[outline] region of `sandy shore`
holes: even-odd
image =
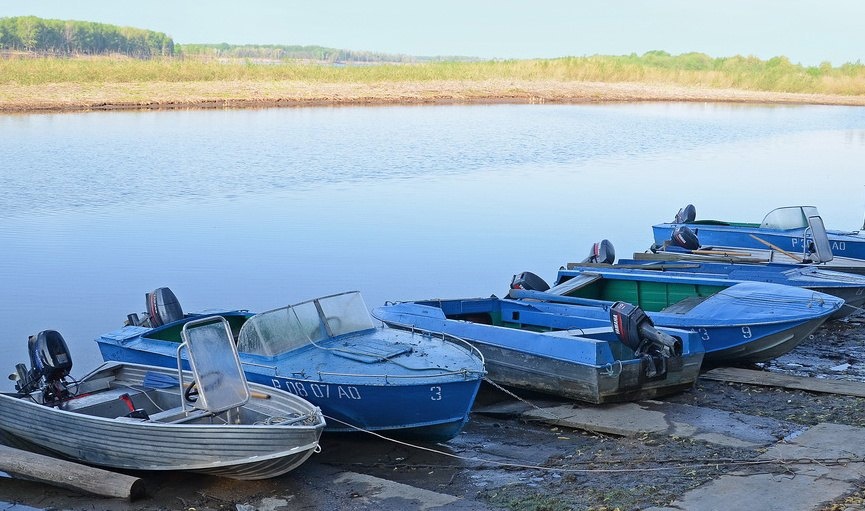
[[[241,108],[343,105],[517,103],[573,103],[662,101],[752,103],[775,104],[807,104],[865,106],[865,96],[851,96],[769,92],[691,87],[666,84],[491,80],[487,81],[446,81],[359,83],[312,83],[296,81],[262,82],[241,81],[221,82],[160,82],[23,85],[0,84],[0,112],[49,112],[132,109]]]

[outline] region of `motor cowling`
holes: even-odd
[[[28,349],[31,365],[29,371],[24,363],[16,364],[16,374],[10,375],[11,379],[16,380],[15,389],[21,395],[31,394],[35,391],[41,391],[43,404],[53,406],[62,402],[70,397],[67,383],[65,379],[69,374],[72,368],[72,359],[67,344],[59,332],[52,330],[45,330],[29,337],[28,342]]]
[[[689,250],[698,250],[701,246],[696,233],[686,226],[680,225],[673,230],[670,241],[672,245]]]
[[[168,323],[182,319],[184,314],[180,304],[173,292],[167,287],[161,287],[145,295],[147,313],[151,327],[158,327]]]
[[[546,291],[550,289],[550,287],[542,278],[531,272],[523,272],[513,276],[510,289],[520,289],[534,291]]]
[[[586,263],[590,263],[613,264],[615,261],[615,250],[612,243],[609,240],[605,239],[600,242],[594,243],[587,258],[582,262]]]
[[[28,345],[31,362],[31,367],[39,377],[44,377],[47,382],[57,381],[69,375],[72,367],[72,359],[67,345],[61,334],[54,330],[45,330],[29,338]]]
[[[683,350],[682,342],[678,339],[658,330],[651,320],[641,308],[626,302],[616,302],[610,309],[610,318],[614,332],[623,343],[634,351],[636,357],[642,359],[644,376],[648,379],[657,379],[665,377],[668,369],[668,361],[673,358],[681,357]]]
[[[689,223],[693,222],[696,218],[696,212],[695,208],[692,204],[688,204],[688,205],[678,211],[674,218],[674,223]]]

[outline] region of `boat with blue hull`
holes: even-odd
[[[606,320],[595,323],[569,315],[567,310],[545,303],[533,303],[492,297],[448,300],[431,300],[386,304],[373,310],[373,316],[392,327],[411,331],[416,329],[457,336],[471,342],[484,354],[490,379],[497,384],[547,393],[592,403],[602,403],[644,399],[671,394],[690,388],[698,376],[704,351],[698,334],[674,329],[656,329],[639,309],[623,304],[609,312]]]
[[[686,261],[649,261],[633,259],[619,259],[616,264],[604,265],[597,263],[568,263],[567,268],[559,271],[557,279],[561,280],[576,275],[576,271],[590,271],[598,269],[608,273],[617,272],[625,276],[647,275],[643,272],[653,272],[658,280],[690,275],[703,276],[728,280],[730,287],[737,282],[746,281],[764,282],[799,287],[831,295],[844,300],[844,305],[829,318],[839,319],[861,311],[865,301],[865,276],[833,271],[814,266],[800,266],[780,263],[754,264]]]
[[[606,320],[609,308],[616,300],[631,303],[643,309],[656,325],[698,332],[706,349],[705,364],[713,366],[769,360],[788,352],[804,340],[844,304],[843,300],[830,295],[795,287],[761,282],[737,282],[731,285],[728,279],[695,275],[681,275],[661,278],[659,272],[644,272],[638,275],[624,275],[601,267],[582,270],[561,270],[555,286],[550,288],[538,277],[527,272],[514,277],[508,296],[518,299],[543,301],[558,304],[571,315],[585,318],[589,325],[597,325]]]
[[[257,314],[241,310],[186,314],[160,305],[177,300],[161,289],[148,294],[148,312],[142,322],[132,317],[129,325],[103,335],[96,340],[104,359],[164,366],[173,364],[181,330],[184,324],[198,317],[217,313],[228,321],[237,343],[240,358],[248,380],[290,392],[320,407],[327,419],[327,432],[349,432],[365,430],[431,441],[445,441],[457,435],[466,422],[485,371],[483,357],[475,348],[457,339],[375,326],[359,293],[351,292],[328,296]],[[160,300],[152,298],[159,293],[167,296]]]
[[[763,249],[736,247],[708,246],[692,250],[671,245],[663,246],[653,244],[651,248],[644,252],[635,252],[632,259],[641,262],[656,261],[677,261],[710,262],[755,265],[763,265],[771,263],[807,268],[814,267],[847,274],[865,275],[865,260],[837,257],[833,257],[827,261],[817,260],[809,255],[798,254],[772,249]]]
[[[865,232],[857,231],[826,230],[816,207],[810,206],[793,206],[777,208],[769,212],[760,223],[755,223],[696,219],[696,210],[692,205],[688,205],[677,214],[673,222],[656,224],[652,226],[655,244],[662,245],[670,241],[675,231],[682,226],[688,227],[699,239],[700,244],[708,246],[740,248],[773,249],[795,255],[803,254],[807,257],[814,241],[815,233],[825,232],[828,240],[827,248],[833,256],[861,260],[865,259]]]

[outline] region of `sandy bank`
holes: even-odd
[[[769,92],[691,87],[665,84],[492,80],[488,81],[443,81],[359,83],[312,83],[296,81],[261,82],[241,81],[201,82],[156,82],[72,84],[65,83],[28,86],[0,84],[0,112],[81,111],[121,109],[232,108],[287,107],[330,105],[361,105],[460,103],[580,103],[658,101],[711,102],[865,106],[865,96],[851,96]]]

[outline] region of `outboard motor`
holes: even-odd
[[[614,332],[624,344],[633,350],[636,357],[641,358],[643,369],[643,376],[648,380],[665,378],[670,365],[681,364],[681,356],[683,352],[683,346],[680,340],[662,332],[655,328],[651,320],[640,307],[624,302],[616,302],[610,309],[610,317]]]
[[[594,243],[590,252],[589,257],[581,261],[584,263],[590,263],[613,264],[615,261],[615,250],[612,244],[609,240],[605,239],[598,243]]]
[[[676,227],[671,236],[670,243],[675,246],[689,250],[697,250],[701,247],[696,233],[686,226],[682,225]]]
[[[28,338],[28,350],[32,367],[27,371],[25,364],[16,364],[16,374],[11,377],[17,380],[15,387],[20,394],[28,394],[41,388],[43,395],[43,403],[50,404],[61,402],[69,397],[68,386],[64,380],[70,373],[72,366],[72,361],[67,344],[59,332],[52,330],[46,330]]]
[[[678,211],[674,218],[674,223],[689,223],[693,222],[696,218],[696,212],[695,208],[692,204],[688,204],[688,205]]]
[[[184,314],[178,300],[172,291],[167,287],[161,287],[145,295],[147,313],[151,327],[158,327],[168,323],[182,319]]]
[[[509,289],[519,289],[544,292],[550,289],[550,287],[542,278],[531,272],[523,272],[515,276],[514,275]]]

